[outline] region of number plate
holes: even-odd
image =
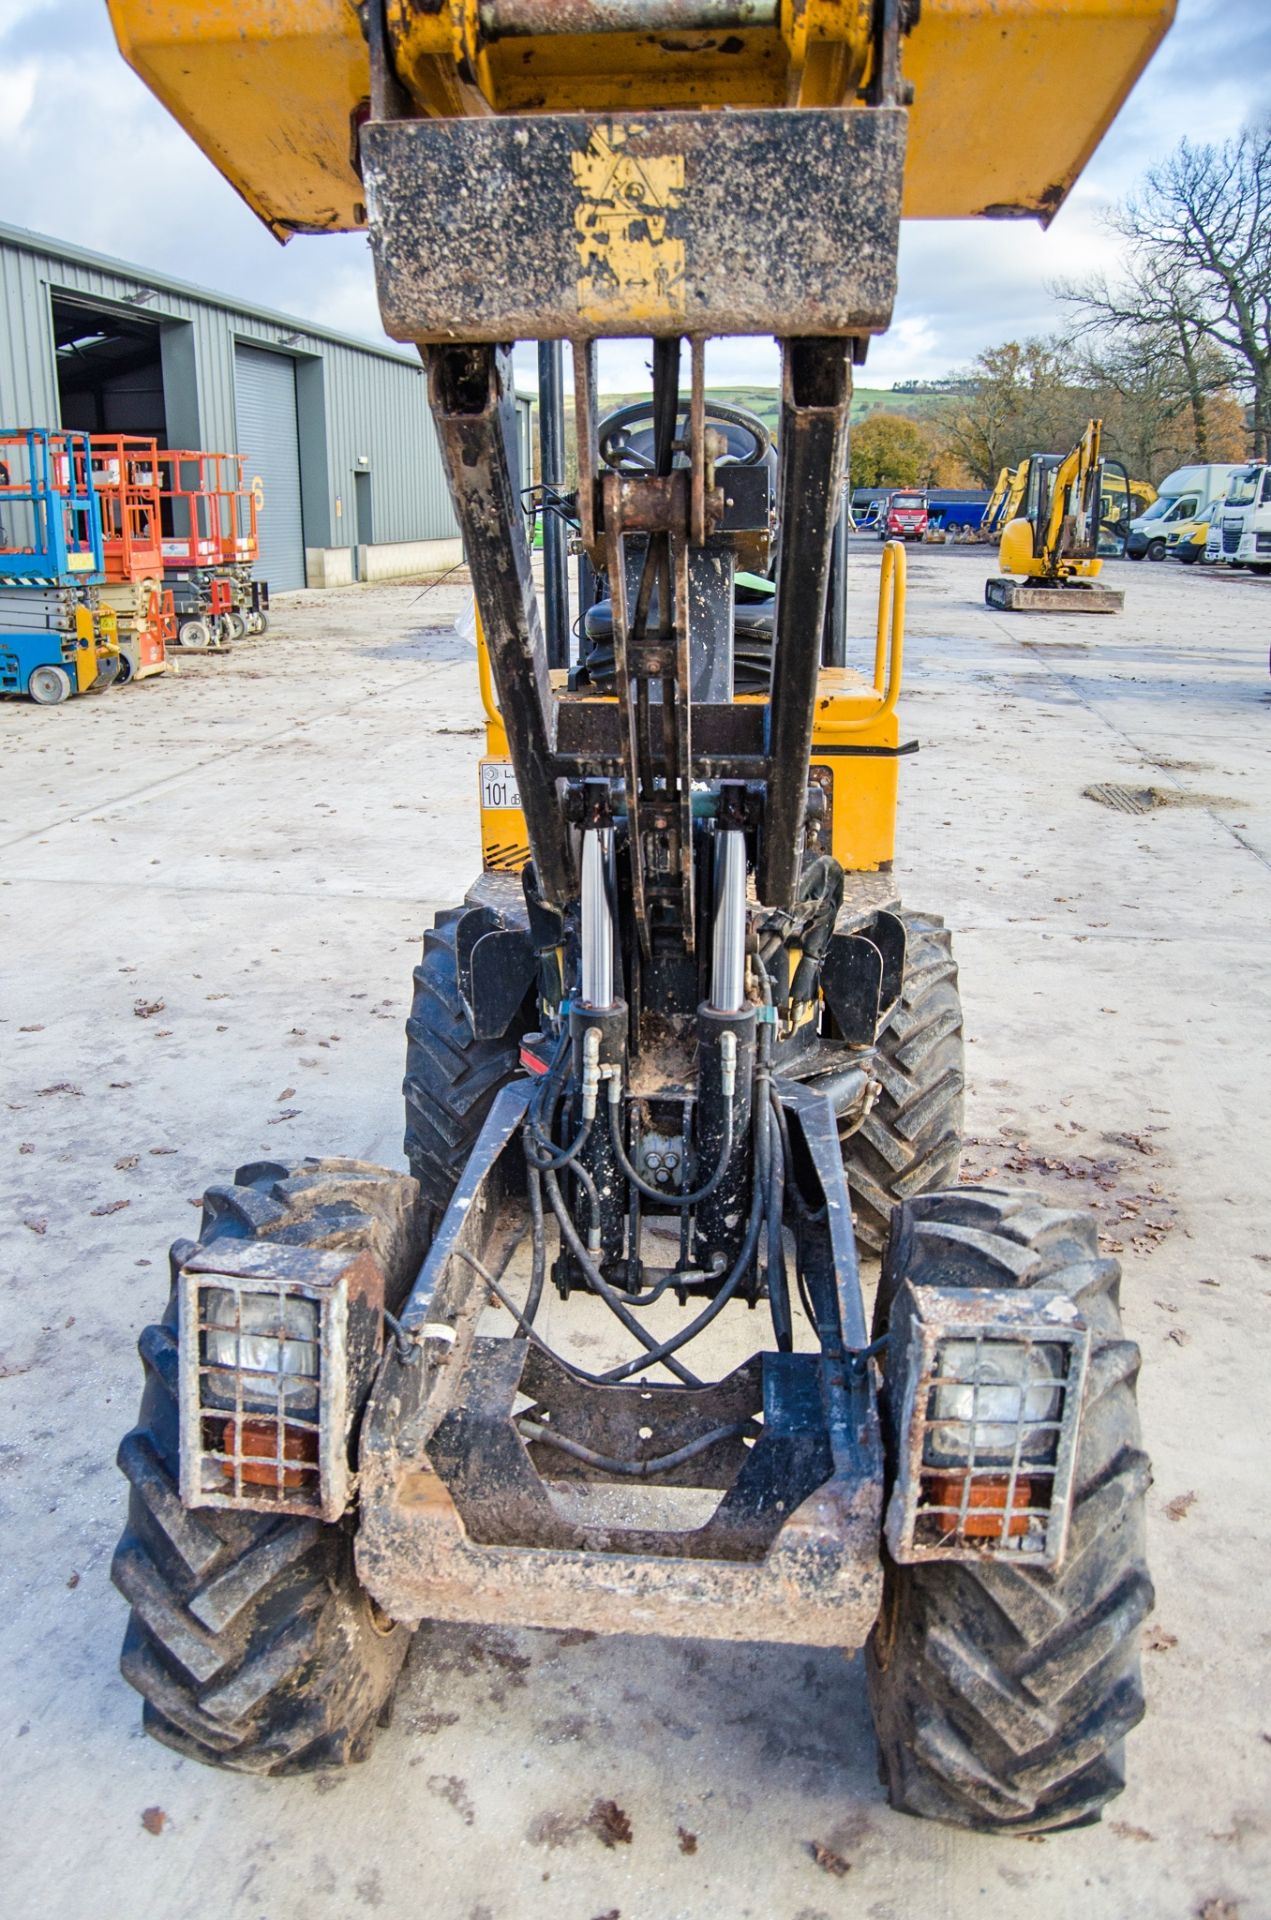
[[[520,810],[521,804],[514,765],[509,762],[484,762],[480,769],[481,793],[481,805],[483,809]]]

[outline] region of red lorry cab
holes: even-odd
[[[929,520],[927,498],[923,492],[906,491],[890,494],[880,517],[880,538],[922,539],[928,529]]]

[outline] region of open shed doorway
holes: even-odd
[[[52,302],[56,365],[62,427],[96,433],[138,435],[168,446],[168,423],[163,374],[162,330],[157,319],[120,314],[117,309],[95,307],[55,296]]]

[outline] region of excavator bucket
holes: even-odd
[[[373,43],[383,38],[394,98],[375,102],[375,119],[409,113],[428,118],[621,114],[655,109],[705,113],[720,145],[705,141],[705,158],[727,146],[727,122],[716,110],[848,109],[882,77],[868,72],[873,0],[806,0],[798,7],[758,0],[572,0],[568,7],[551,0],[385,0],[357,9],[343,0],[243,0],[204,8],[162,0],[108,0],[123,56],[278,237],[366,226],[369,200],[359,158],[360,128],[371,114]],[[887,0],[908,32],[903,69],[913,97],[902,212],[909,218],[1053,218],[1173,19],[1176,0],[921,0]],[[815,187],[815,175],[803,173],[798,196]],[[733,181],[744,210],[748,182]]]

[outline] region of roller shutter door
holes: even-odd
[[[301,507],[297,411],[294,361],[288,356],[237,345],[235,352],[235,384],[238,449],[245,459],[245,471],[249,484],[259,477],[263,487],[263,504],[259,519],[260,554],[256,572],[275,592],[305,587],[304,540]]]

